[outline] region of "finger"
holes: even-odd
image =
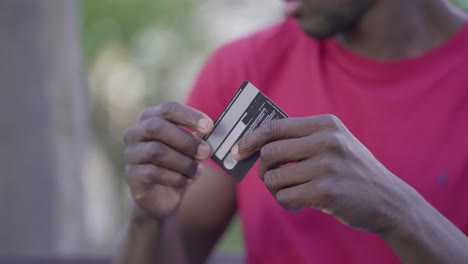
[[[151,141],[153,142],[144,142],[132,145],[126,148],[125,153],[125,159],[127,164],[151,164],[165,168],[182,174],[189,177],[195,176],[200,162],[184,154],[180,153],[164,143]]]
[[[328,214],[333,213],[332,205],[335,198],[333,191],[333,186],[329,180],[321,179],[320,180],[312,181],[299,185],[279,190],[276,194],[276,198],[279,204],[288,211],[297,211],[305,207],[310,207],[321,211]]]
[[[306,160],[287,166],[270,170],[266,172],[263,181],[268,189],[275,195],[279,190],[303,184],[305,183],[321,177],[327,177],[336,174],[339,170],[337,162],[334,162],[332,158],[315,157],[308,160]]]
[[[213,122],[210,117],[203,113],[195,109],[182,104],[177,102],[167,102],[157,106],[147,109],[140,114],[139,122],[140,122],[153,117],[159,117],[167,120],[171,122],[191,129],[200,133],[204,135],[210,133],[214,126]]]
[[[200,160],[206,159],[209,155],[210,151],[209,145],[199,137],[188,132],[174,124],[160,117],[152,117],[141,122],[133,126],[126,131],[124,139],[127,145],[133,142],[156,141],[160,141],[185,154]]]
[[[312,140],[308,137],[303,137],[301,138],[296,138],[281,140],[269,143],[262,147],[260,151],[260,161],[258,169],[258,174],[262,180],[265,173],[270,170],[278,167],[292,162],[296,162],[307,158],[310,156],[310,152],[309,141]]]
[[[232,154],[234,159],[239,160],[244,159],[258,151],[266,144],[275,141],[283,139],[304,137],[320,131],[327,130],[333,131],[339,127],[340,121],[335,116],[329,115],[324,115],[322,116],[315,116],[303,118],[292,118],[272,120],[243,137],[232,149]]]
[[[145,189],[150,187],[156,184],[167,186],[178,187],[178,188],[186,186],[189,180],[188,178],[184,176],[179,173],[157,166],[150,164],[139,164],[137,165],[130,165],[126,167],[126,178],[129,185],[139,189]]]
[[[317,157],[319,160],[325,157],[336,155],[340,155],[349,150],[345,139],[340,135],[336,133],[322,132],[320,133],[316,133],[306,137],[281,140],[269,143],[262,147],[260,151],[260,161],[258,169],[259,176],[263,179],[262,177],[267,171],[292,162],[297,162],[306,159]]]
[[[205,135],[198,133],[200,132],[194,131],[193,130],[192,135],[199,137],[201,140],[204,136]]]

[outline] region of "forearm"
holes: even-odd
[[[163,221],[159,221],[142,215],[141,212],[134,212],[140,209],[135,208],[132,213],[131,218],[119,242],[115,256],[115,263],[122,264],[139,263],[143,264],[166,263],[185,263],[184,251],[177,230],[177,225],[175,217],[168,217]]]
[[[408,214],[402,214],[402,218],[397,228],[380,234],[382,238],[392,249],[398,256],[403,263],[422,263],[426,264],[435,263],[468,263],[468,238],[452,223],[428,203],[424,198],[417,194],[412,207],[407,209]]]

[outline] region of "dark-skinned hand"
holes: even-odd
[[[213,122],[208,116],[196,110],[176,102],[169,102],[144,110],[141,114],[138,122],[126,130],[124,137],[125,144],[126,180],[136,204],[147,213],[156,218],[167,216],[177,209],[187,188],[193,181],[196,176],[200,174],[203,168],[201,161],[208,158],[210,150],[209,145],[201,139],[202,135],[208,134],[213,128]],[[188,132],[181,127],[192,129],[195,133]]]
[[[325,213],[330,214],[343,223],[354,228],[379,233],[395,227],[401,222],[400,216],[409,203],[411,195],[415,190],[394,175],[381,164],[371,153],[367,148],[356,139],[338,118],[332,115],[325,115],[302,118],[294,118],[274,120],[249,133],[232,148],[233,159],[241,160],[260,150],[260,160],[258,170],[258,175],[275,198],[286,210],[295,211],[307,207],[318,209]]]

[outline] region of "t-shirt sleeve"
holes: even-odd
[[[236,41],[225,45],[214,51],[209,57],[202,68],[191,89],[186,100],[186,104],[205,113],[215,121],[218,116],[233,95],[243,82],[248,79],[248,75],[247,62],[244,55],[247,51],[247,47],[243,41]]]

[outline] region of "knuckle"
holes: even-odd
[[[144,170],[144,171],[141,172],[141,181],[144,185],[148,186],[157,182],[160,177],[161,173],[161,169],[159,167],[151,165],[147,165]]]
[[[330,129],[334,130],[338,130],[341,126],[341,122],[339,118],[335,115],[331,114],[327,114],[323,116],[325,125],[327,127]]]
[[[201,142],[196,137],[191,134],[187,133],[183,133],[183,134],[180,139],[180,143],[181,142],[183,146],[185,146],[189,149],[190,149],[193,154],[196,154],[197,152],[198,147]]]
[[[273,190],[277,190],[279,187],[279,180],[277,172],[273,171],[269,171],[265,174],[264,181],[264,182],[268,189]]]
[[[194,159],[189,158],[188,160],[184,162],[185,164],[181,167],[185,168],[183,170],[183,174],[185,174],[187,176],[191,177],[195,176],[197,170],[198,164]]]
[[[133,127],[129,127],[124,130],[123,136],[123,140],[125,145],[129,145],[131,143],[132,139],[132,133]]]
[[[160,175],[161,171],[158,167],[154,166],[148,166],[145,173],[145,176],[149,178],[153,178]]]
[[[157,142],[151,142],[147,144],[147,156],[149,160],[153,160],[154,161],[159,160],[164,156],[166,155],[168,150],[166,146]]]
[[[276,195],[276,199],[281,206],[285,209],[289,211],[295,211],[300,207],[294,197],[293,193],[290,191],[282,191],[280,190]]]
[[[333,152],[340,153],[344,151],[344,141],[342,137],[337,133],[332,133],[328,135],[325,141],[325,146],[328,151]]]
[[[132,187],[140,186],[147,186],[151,184],[152,182],[153,177],[153,173],[157,173],[156,171],[152,171],[157,169],[153,166],[143,165],[144,166],[138,165],[134,166],[130,165],[131,166],[126,166],[125,171],[126,180],[128,185]]]
[[[330,190],[330,185],[326,180],[322,179],[318,181],[315,184],[317,194],[318,194],[322,197],[329,197],[331,193]]]
[[[144,124],[144,129],[146,134],[149,135],[157,136],[162,134],[164,130],[165,122],[163,122],[163,120],[159,118],[150,118],[152,119],[148,119]]]
[[[315,202],[315,206],[319,208],[326,208],[330,206],[335,201],[337,196],[335,188],[333,188],[331,183],[330,182],[325,180],[321,180],[316,183],[316,188],[317,194]]]
[[[178,188],[185,187],[187,185],[187,181],[188,181],[186,177],[182,176],[181,174],[177,174],[177,176],[172,179],[173,183],[170,185],[174,187],[180,187]]]
[[[152,109],[148,108],[146,109],[144,109],[139,115],[139,116],[138,120],[141,121],[145,120],[151,117],[152,113]]]
[[[267,144],[261,149],[260,153],[260,157],[262,162],[269,162],[275,158],[277,151],[275,147],[271,144]]]
[[[133,166],[131,166],[127,165],[126,167],[125,165],[125,177],[127,181],[128,182],[131,178],[133,174]]]
[[[128,164],[132,163],[132,152],[131,147],[129,147],[127,146],[124,150],[124,160],[127,165],[128,162]],[[128,169],[130,168],[126,168],[126,172],[127,170]]]
[[[279,133],[280,129],[280,124],[278,120],[272,120],[266,123],[267,124],[262,125],[262,131],[263,135],[268,136],[266,137],[271,137],[275,136]]]
[[[177,112],[179,108],[179,103],[178,103],[174,101],[170,101],[170,102],[163,103],[161,107],[161,114],[164,118],[169,119],[171,119]]]
[[[319,164],[319,170],[323,173],[321,174],[329,175],[333,175],[337,174],[338,170],[338,166],[336,162],[333,159],[329,158],[324,158],[326,159],[322,159]]]
[[[291,205],[292,200],[292,196],[291,196],[290,192],[282,191],[278,191],[276,195],[276,198],[279,204],[280,203],[283,207],[287,207],[290,203]]]

